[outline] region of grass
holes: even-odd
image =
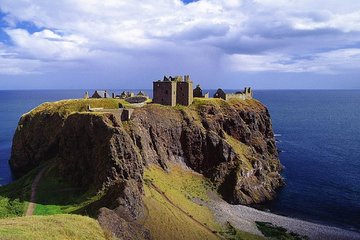
[[[243,143],[242,143],[228,134],[224,133],[225,134],[227,143],[231,145],[236,154],[243,164],[245,164],[248,169],[249,170],[253,169],[253,167],[247,156],[249,156],[250,149],[248,148],[250,147]]]
[[[211,183],[201,175],[189,170],[185,170],[180,166],[171,163],[170,168],[168,173],[158,166],[152,166],[149,168],[145,169],[144,176],[145,181],[150,181],[159,188],[175,203],[187,212],[191,212],[194,217],[201,222],[207,222],[210,227],[217,228],[211,212],[204,206],[201,206],[191,200],[198,199],[202,201],[209,201],[207,193],[212,187]]]
[[[272,223],[266,222],[256,222],[256,225],[259,230],[263,233],[263,235],[269,239],[286,240],[303,240],[310,239],[306,236],[304,236],[294,233],[295,232],[290,232],[286,229],[285,228],[274,225]]]
[[[39,167],[34,169],[24,176],[16,181],[4,186],[0,186],[0,218],[5,218],[9,217],[22,216],[24,213],[29,201],[31,192],[31,187],[33,180],[41,168]]]
[[[265,106],[260,102],[255,99],[247,99],[245,100],[234,98],[227,101],[224,100],[219,98],[194,98],[194,103],[189,107],[195,110],[201,108],[203,106],[212,106],[215,108],[231,108],[232,110],[241,111],[241,110],[246,111],[263,111],[265,110]]]
[[[156,166],[146,169],[144,173],[145,185],[145,193],[144,202],[145,206],[148,211],[147,217],[145,221],[144,226],[150,230],[154,239],[193,239],[195,235],[200,239],[218,239],[218,237],[210,232],[200,225],[195,223],[190,217],[182,212],[167,201],[161,194],[151,187],[150,182],[158,187],[171,201],[191,215],[195,219],[213,229],[219,229],[210,210],[203,206],[192,201],[193,198],[198,198],[205,201],[209,199],[206,194],[207,188],[205,187],[207,183],[204,178],[189,171],[185,171],[178,166],[172,164],[170,174]]]
[[[151,234],[154,239],[162,240],[173,239],[194,239],[194,235],[199,239],[220,239],[214,235],[210,233],[205,229],[198,225],[193,222],[194,221],[174,207],[165,200],[162,195],[152,189],[148,186],[145,186],[145,196],[144,201],[145,205],[148,210],[148,215],[145,221],[144,226],[150,230]]]
[[[0,238],[4,240],[36,240],[40,239],[67,240],[99,240],[112,239],[108,234],[104,233],[97,221],[88,217],[82,216],[65,214],[67,215],[39,216],[23,217],[0,219]]]
[[[145,190],[144,204],[147,210],[147,216],[143,223],[145,227],[149,229],[154,239],[194,239],[194,235],[198,239],[220,239],[219,235],[225,231],[215,220],[212,212],[204,204],[210,200],[207,194],[214,187],[201,175],[185,169],[178,165],[172,164],[169,168],[169,172],[166,172],[158,166],[152,166],[144,170]],[[256,236],[242,231],[237,230],[237,236],[241,236],[244,238],[230,238],[230,235],[225,235],[231,239],[260,239]],[[160,193],[152,186],[154,185],[161,191]],[[170,203],[164,196],[165,195],[175,206]],[[177,206],[187,213],[186,214],[178,209]],[[206,226],[210,231],[203,227]],[[200,224],[195,221],[196,219]]]
[[[194,98],[193,104],[191,106],[192,108],[196,108],[195,109],[204,105],[210,105],[216,107],[227,107],[229,106],[229,102],[219,98]],[[240,101],[239,99],[238,101]]]
[[[233,240],[261,240],[266,238],[259,236],[255,235],[245,232],[239,230],[234,227],[228,222],[227,222],[226,226],[225,226],[223,231],[221,233],[226,239]]]
[[[49,113],[51,114],[56,113],[60,115],[65,117],[75,112],[82,112],[86,111],[89,104],[93,108],[109,108],[107,109],[117,108],[121,105],[125,107],[130,107],[131,105],[122,99],[111,99],[113,98],[105,99],[93,99],[77,99],[63,100],[55,102],[48,102],[44,103],[30,111],[25,115],[33,116],[39,113]]]
[[[56,162],[55,161],[44,174],[38,186],[36,197],[36,205],[34,213],[36,215],[50,215],[64,213],[74,213],[85,207],[90,204],[100,199],[103,195],[97,194],[95,190],[90,189],[88,190],[77,187],[65,181],[59,176]]]
[[[90,190],[85,192],[83,189],[74,188],[71,184],[61,181],[57,173],[57,166],[55,161],[50,161],[33,170],[18,180],[8,185],[0,187],[0,239],[14,240],[21,239],[84,239],[112,239],[109,234],[104,234],[96,220],[83,216],[70,214],[58,215],[58,213],[70,213],[75,212],[92,203],[101,197]],[[23,217],[26,210],[31,193],[31,186],[35,177],[43,167],[49,168],[44,174],[37,189],[36,200],[35,215],[30,217]],[[51,216],[34,216],[36,215],[53,215]]]
[[[62,180],[58,173],[57,164],[53,159],[31,171],[23,177],[11,184],[0,187],[0,218],[23,216],[27,208],[31,193],[31,186],[34,179],[38,172],[44,167],[49,168],[42,177],[37,188],[34,215],[49,215],[65,213],[74,213],[83,209],[88,205],[97,201],[103,196],[92,189],[82,189]]]

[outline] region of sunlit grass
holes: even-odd
[[[145,224],[155,239],[194,239],[194,236],[198,236],[198,239],[219,239],[216,235],[210,232],[200,225],[195,223],[187,214],[185,214],[171,204],[159,193],[151,186],[151,183],[158,187],[171,201],[197,220],[203,224],[214,230],[219,230],[220,226],[217,225],[211,212],[208,208],[192,201],[195,197],[203,201],[209,200],[206,193],[209,187],[209,183],[201,176],[189,171],[183,170],[180,166],[172,165],[170,172],[168,173],[156,166],[146,169],[144,174],[145,184],[145,192],[144,203],[148,212]]]
[[[104,233],[97,221],[88,217],[77,215],[65,214],[67,215],[39,216],[21,217],[0,219],[0,238],[10,240],[37,240],[42,239],[65,240],[63,239],[72,240],[100,240],[111,239],[109,235]]]
[[[29,112],[25,115],[33,116],[38,113],[46,113],[51,114],[56,113],[62,116],[67,116],[72,113],[77,112],[82,112],[87,111],[88,106],[91,106],[93,108],[106,108],[110,109],[119,108],[119,106],[130,107],[131,105],[122,99],[115,99],[111,98],[105,99],[95,99],[89,98],[91,99],[75,99],[63,100],[55,102],[47,102],[40,105]]]
[[[149,229],[154,239],[225,239],[257,239],[262,239],[261,237],[232,228],[230,232],[227,226],[221,226],[216,222],[212,212],[204,204],[209,201],[208,192],[213,190],[211,183],[201,175],[177,165],[171,164],[168,172],[156,166],[152,166],[144,171],[145,191],[144,203],[147,211],[146,218],[144,222],[145,227]],[[155,189],[155,185],[161,193]],[[164,197],[165,195],[171,202]],[[180,212],[179,208],[184,210]],[[194,220],[199,222],[198,224]]]
[[[22,216],[25,212],[28,205],[28,201],[30,200],[31,187],[33,180],[41,168],[39,167],[34,169],[19,179],[7,185],[0,187],[0,218],[12,217],[17,216]]]

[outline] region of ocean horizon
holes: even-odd
[[[254,98],[259,100],[268,107],[271,117],[278,148],[280,152],[280,160],[284,167],[282,174],[285,179],[286,185],[278,191],[278,196],[274,201],[261,205],[261,208],[279,214],[360,232],[360,187],[358,183],[360,178],[360,110],[360,90],[312,90],[254,90]],[[21,115],[29,111],[40,104],[46,102],[72,98],[82,98],[86,90],[0,90],[0,185],[9,184],[13,179],[8,162],[11,151],[12,138]],[[148,89],[126,89],[135,92],[142,90],[151,96],[152,92]],[[217,90],[208,90],[211,95]],[[108,90],[118,92],[122,90]]]

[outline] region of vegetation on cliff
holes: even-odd
[[[31,185],[40,167],[34,169],[16,181],[4,186],[0,186],[0,218],[14,217],[23,215],[28,204],[30,198],[31,192]]]
[[[203,177],[192,172],[184,170],[179,166],[175,165],[171,165],[167,173],[160,168],[155,166],[145,170],[144,176],[145,182],[145,192],[144,203],[148,212],[145,217],[144,225],[150,230],[155,239],[173,239],[179,237],[186,239],[191,239],[191,236],[198,236],[202,239],[218,239],[219,237],[211,231],[219,231],[220,227],[216,224],[213,216],[209,209],[193,201],[194,200],[207,199],[207,187],[209,184]],[[188,226],[193,226],[190,230]]]
[[[227,227],[221,226],[216,222],[212,212],[203,203],[209,201],[208,193],[214,191],[213,185],[205,178],[202,175],[176,164],[170,164],[167,172],[163,171],[159,166],[152,166],[144,171],[145,189],[144,204],[146,208],[145,218],[140,220],[150,231],[154,239],[193,239],[195,235],[199,239],[233,239],[245,239],[249,240],[254,239],[263,239],[258,236],[234,229],[235,232],[229,232]]]
[[[25,119],[33,117],[37,114],[57,114],[65,117],[71,114],[71,113],[75,113],[84,112],[88,110],[88,106],[91,106],[93,108],[103,108],[108,109],[119,108],[119,106],[129,107],[131,105],[123,99],[115,99],[111,98],[103,99],[90,98],[88,99],[77,99],[63,100],[55,102],[46,102],[40,105],[29,112],[23,115],[22,119]]]
[[[112,239],[111,234],[104,232],[99,225],[96,220],[84,216],[67,214],[65,215],[41,216],[20,217],[14,218],[0,219],[0,238],[10,240],[31,240],[46,239],[61,240],[65,239],[72,240],[108,240]]]

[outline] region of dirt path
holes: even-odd
[[[194,218],[193,217],[192,215],[191,215],[181,208],[174,203],[173,204],[172,200],[167,197],[157,186],[152,183],[150,183],[150,184],[155,191],[156,191],[162,196],[174,207],[180,211],[195,222],[196,224],[205,229],[210,233],[221,239],[223,239],[223,236],[222,236],[215,231],[210,228]]]
[[[35,209],[36,204],[35,201],[36,194],[36,190],[38,186],[38,184],[46,169],[45,166],[37,175],[34,180],[31,187],[31,195],[30,200],[25,216],[29,216],[33,215],[33,213]]]

